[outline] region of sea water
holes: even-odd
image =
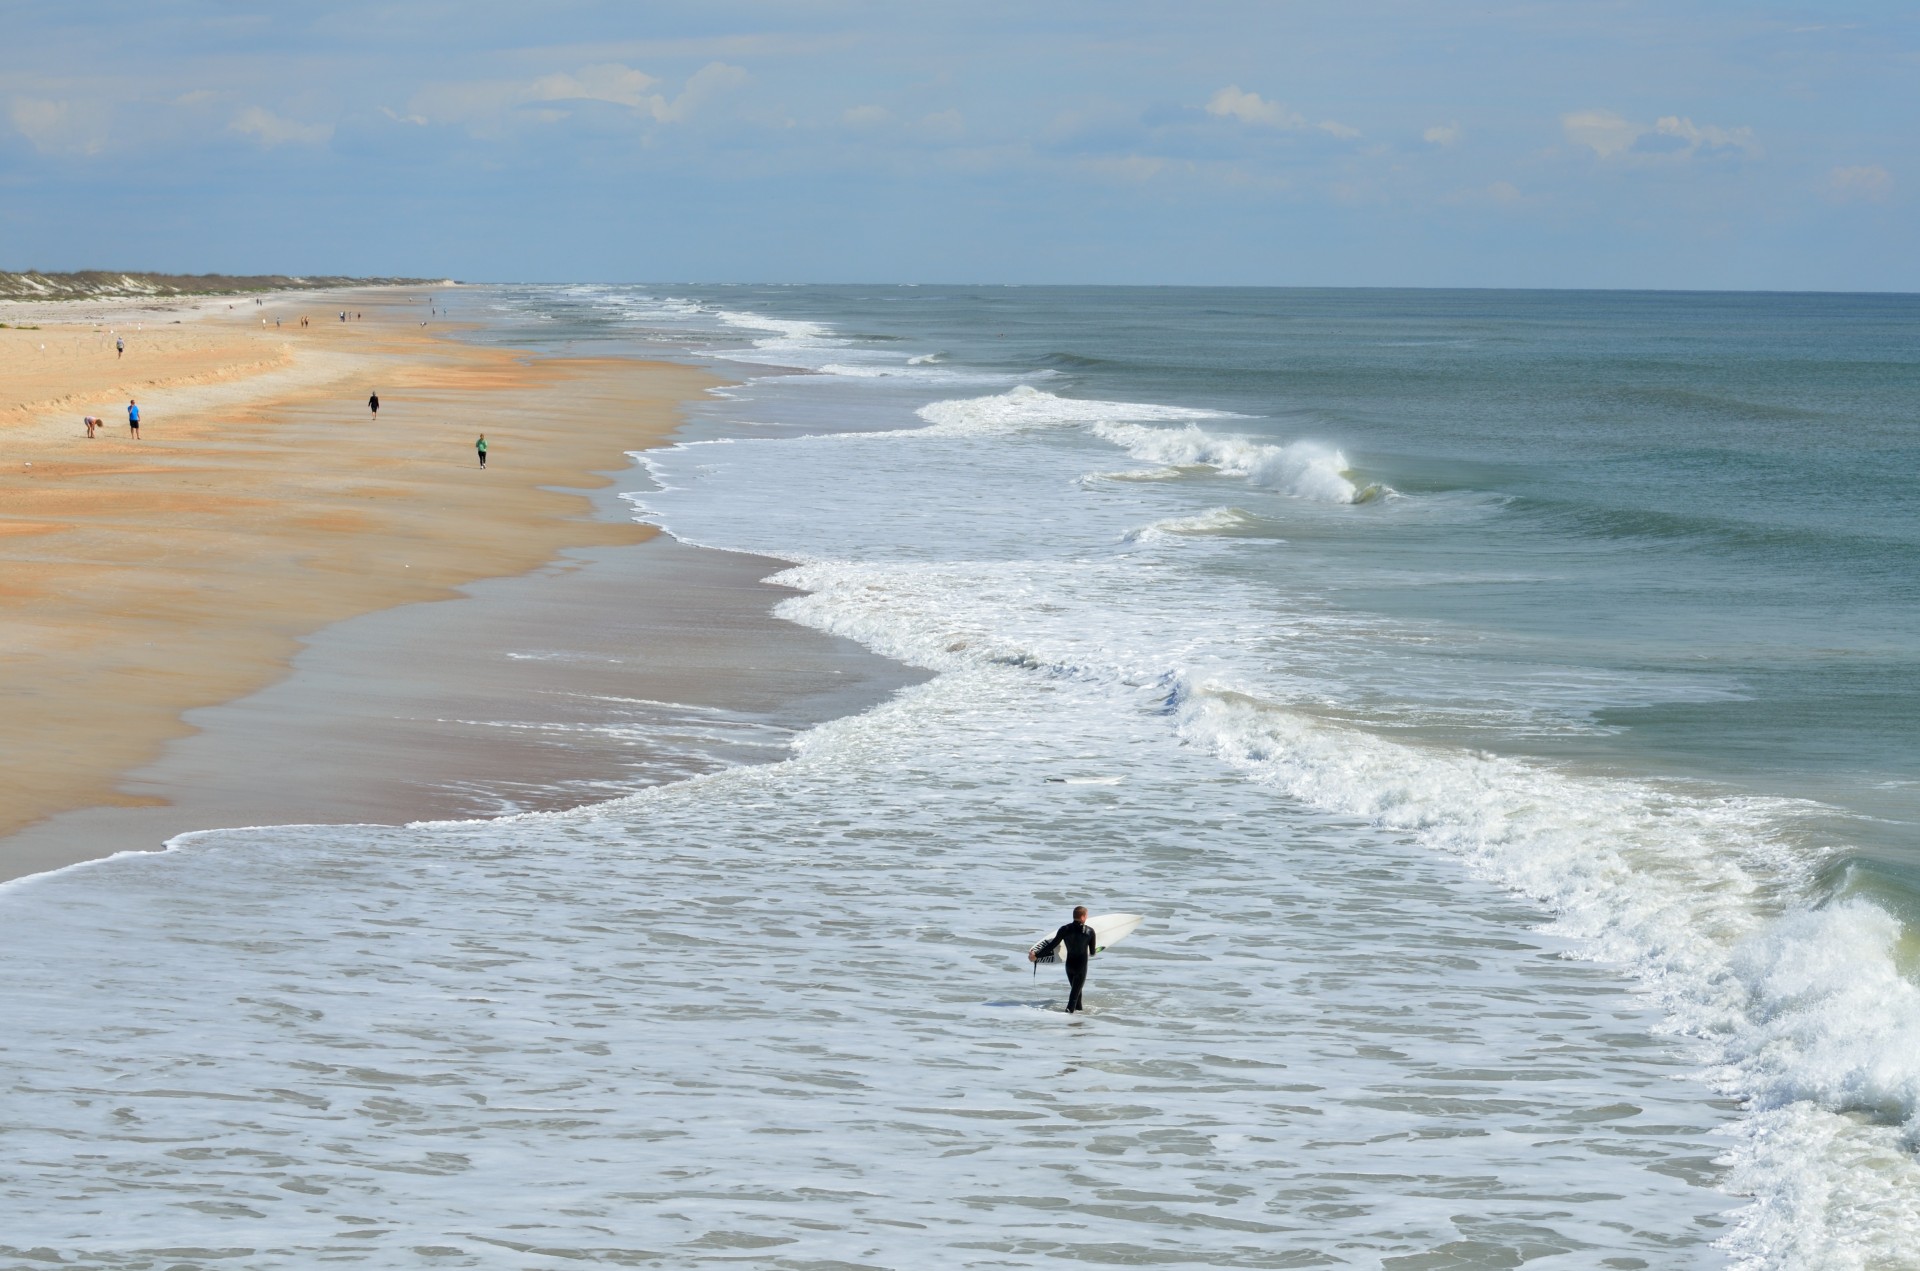
[[[1874,1268],[1920,1265],[1920,999],[1914,746],[1920,300],[1882,297],[931,288],[506,288],[462,293],[501,342],[692,358],[740,380],[700,408],[681,446],[649,453],[633,513],[691,542],[789,560],[783,615],[936,673],[873,711],[801,735],[789,760],[654,787],[577,811],[462,824],[233,830],[0,890],[0,1249],[18,1265],[231,1266],[1026,1266],[1059,1258],[1106,1265]],[[1033,976],[1019,952],[1076,903],[1149,915],[1139,934],[1094,962],[1087,1016],[1065,1016],[1057,972]]]

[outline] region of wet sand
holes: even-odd
[[[259,822],[410,820],[576,802],[723,760],[774,753],[741,743],[819,718],[852,664],[885,665],[768,617],[779,593],[756,582],[777,564],[642,542],[651,534],[591,491],[677,427],[679,405],[715,382],[685,367],[615,358],[545,358],[447,340],[426,319],[424,296],[385,291],[323,298],[296,297],[147,319],[120,360],[111,343],[128,319],[106,311],[58,328],[34,305],[39,331],[0,330],[0,358],[15,400],[0,409],[0,756],[1,879],[161,842],[177,830]],[[718,736],[712,757],[646,738],[689,711]],[[144,438],[128,437],[121,394],[141,398]],[[483,431],[492,443],[489,470],[478,470],[471,443]],[[107,417],[101,437],[85,438],[80,413]],[[343,307],[366,316],[344,325],[327,316]],[[383,403],[376,421],[364,401],[376,389]]]
[[[0,842],[9,869],[20,875],[129,850],[152,850],[184,831],[258,824],[400,822],[481,817],[575,806],[733,764],[779,760],[797,730],[863,709],[920,676],[854,645],[775,619],[769,610],[789,591],[762,583],[780,562],[690,547],[660,535],[637,545],[567,551],[554,563],[529,574],[474,583],[460,599],[399,607],[338,623],[312,636],[285,679],[240,700],[188,713],[194,732],[121,781],[123,795],[141,805],[96,807],[61,813]]]

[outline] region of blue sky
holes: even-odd
[[[1920,8],[1910,3],[1470,3],[1277,0],[914,3],[403,0],[387,3],[88,2],[0,7],[0,267],[419,274],[483,280],[1088,282],[1920,290]]]

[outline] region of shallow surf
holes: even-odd
[[[1920,1107],[1919,1017],[1900,896],[1912,840],[1900,705],[1914,674],[1896,565],[1920,538],[1906,494],[1839,523],[1834,492],[1914,447],[1897,421],[1920,311],[1883,299],[841,288],[618,289],[503,289],[501,326],[727,362],[750,378],[704,407],[682,446],[642,456],[659,488],[634,494],[636,514],[687,540],[789,560],[784,616],[936,673],[873,711],[801,734],[789,762],[722,772],[574,812],[400,829],[244,830],[26,885],[0,902],[35,915],[10,942],[12,1194],[35,1198],[18,1241],[97,1261],[220,1247],[262,1267],[327,1256],[379,1265],[412,1250],[474,1266],[508,1248],[526,1265],[750,1256],[768,1265],[1005,1265],[1053,1255],[1107,1264],[1379,1265],[1444,1255],[1469,1264],[1840,1268],[1895,1264],[1920,1227],[1910,1125]],[[1088,1021],[1046,1011],[1019,949],[1075,902],[1150,914],[1153,923],[1094,966]],[[1807,681],[1856,660],[1883,668],[1882,700],[1839,698],[1818,735],[1778,727]],[[1771,372],[1791,344],[1829,388]],[[1831,425],[1817,447],[1795,434],[1811,410]],[[1682,515],[1739,531],[1675,537]]]

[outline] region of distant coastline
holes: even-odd
[[[405,277],[377,277],[207,274],[196,275],[106,270],[86,270],[70,272],[0,272],[0,300],[48,301],[57,300],[202,296],[399,285],[454,285],[454,280]]]

